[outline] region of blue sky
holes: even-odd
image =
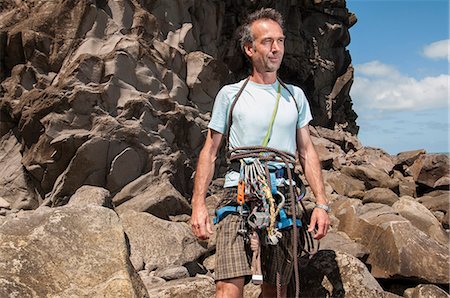
[[[358,136],[363,145],[384,149],[390,154],[394,155],[400,152],[424,148],[428,153],[449,152],[449,86],[450,82],[449,69],[449,0],[347,0],[347,8],[357,15],[358,21],[350,30],[351,42],[348,48],[352,57],[352,62],[355,69],[354,82],[350,93],[355,110],[358,115],[357,124],[361,127]]]

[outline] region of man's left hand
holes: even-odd
[[[314,208],[314,209],[311,216],[311,220],[309,225],[308,232],[312,232],[313,234],[313,238],[318,240],[322,238],[327,234],[330,223],[329,215],[328,214],[325,210],[318,208]],[[314,234],[314,229],[317,225],[317,230]]]

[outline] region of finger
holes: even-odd
[[[204,224],[200,224],[197,230],[199,235],[199,238],[203,239],[205,236],[206,235],[205,226]]]
[[[308,232],[312,232],[314,230],[317,220],[315,215],[313,214],[311,217],[310,223],[309,225]]]
[[[191,224],[191,229],[194,235],[198,237],[199,236],[198,233],[198,227],[200,227],[196,224]]]
[[[315,239],[321,239],[325,234],[324,235],[325,231],[325,224],[322,222],[318,224],[318,229],[315,235],[314,236]]]
[[[329,225],[328,221],[325,225],[324,236],[328,233],[329,229]]]
[[[206,224],[206,228],[208,233],[211,234],[213,233],[212,226],[210,221],[208,217]]]

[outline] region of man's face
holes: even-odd
[[[276,72],[280,67],[284,53],[284,43],[285,37],[281,28],[277,22],[269,19],[261,19],[263,20],[258,20],[252,23],[251,28],[254,40],[253,45],[249,44],[244,47],[247,54],[250,58],[254,69],[259,72]]]

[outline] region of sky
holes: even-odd
[[[449,152],[449,87],[450,83],[449,68],[450,63],[449,48],[449,0],[346,0],[348,10],[356,14],[358,21],[350,30],[351,41],[348,47],[355,70],[353,83],[350,93],[354,109],[358,115],[357,123],[360,127],[358,137],[363,145],[382,149],[393,156],[401,152],[419,149],[425,149],[427,153]]]

